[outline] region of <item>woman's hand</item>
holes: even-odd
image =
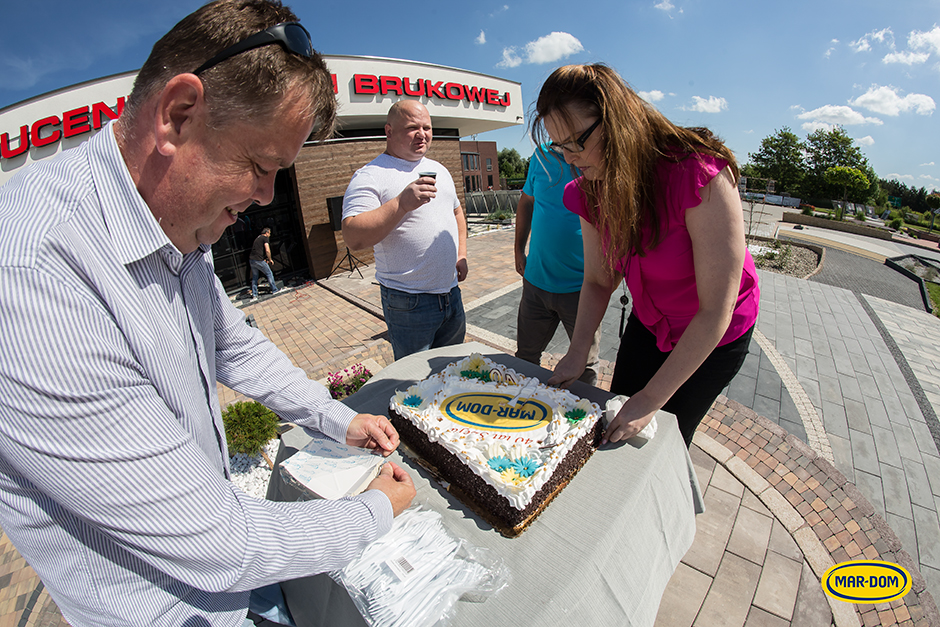
[[[616,442],[628,439],[634,436],[650,423],[659,407],[647,400],[642,390],[629,398],[608,426],[603,435],[601,445],[611,442]]]
[[[546,383],[549,385],[567,389],[571,383],[579,379],[583,373],[586,367],[587,361],[586,357],[576,355],[570,350],[557,364],[552,375]]]

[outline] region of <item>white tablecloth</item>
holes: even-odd
[[[446,491],[416,463],[396,452],[389,458],[408,469],[417,487],[417,499],[441,514],[447,531],[477,546],[492,548],[505,562],[511,573],[511,585],[483,603],[458,602],[453,627],[490,627],[500,625],[544,627],[554,625],[653,625],[663,590],[679,562],[694,541],[696,512],[702,511],[702,499],[689,456],[672,414],[659,412],[657,436],[639,447],[634,441],[602,447],[526,531],[518,538],[506,539]],[[360,412],[387,415],[389,399],[397,389],[403,389],[475,351],[525,374],[546,381],[551,372],[476,342],[427,351],[399,360],[379,372],[346,404]],[[325,575],[281,584],[298,626],[361,626],[365,624],[343,589]],[[283,435],[279,460],[302,448],[309,438],[297,427]],[[604,406],[612,394],[577,382],[570,391]],[[275,473],[267,497],[286,501],[298,499]]]

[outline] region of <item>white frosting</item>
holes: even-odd
[[[603,413],[598,405],[561,389],[551,388],[475,353],[459,362],[450,364],[442,371],[396,394],[390,400],[390,408],[409,420],[430,439],[455,455],[520,510],[528,505],[537,491],[548,481],[561,461],[581,438],[592,429]],[[499,472],[491,467],[489,461],[499,457],[535,471],[528,478],[513,472]],[[487,382],[459,374],[468,371],[477,372],[488,371],[492,380]],[[582,410],[586,417],[574,423],[564,415],[571,410]],[[525,393],[512,408],[507,403],[524,388]]]

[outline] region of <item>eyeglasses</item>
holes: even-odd
[[[301,24],[294,22],[275,25],[248,37],[241,41],[225,49],[207,61],[192,73],[197,75],[231,57],[252,49],[273,44],[280,44],[289,52],[308,58],[313,57],[313,49],[309,32]]]
[[[585,143],[592,133],[600,124],[603,119],[599,118],[573,142],[567,142],[559,143],[552,141],[548,142],[548,148],[558,154],[563,154],[562,150],[572,153],[579,153],[585,150]]]

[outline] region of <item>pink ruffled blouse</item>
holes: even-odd
[[[633,301],[633,311],[641,322],[655,335],[658,348],[665,353],[673,349],[699,308],[694,269],[692,242],[685,224],[685,211],[702,203],[700,191],[728,165],[726,161],[707,155],[698,155],[677,163],[662,161],[659,167],[660,190],[659,211],[662,221],[659,244],[643,256],[631,254],[621,259],[616,269],[623,273]],[[739,338],[755,323],[759,309],[759,290],[757,273],[750,253],[745,248],[745,257],[737,301],[729,327],[718,345],[725,345]],[[579,187],[581,178],[567,184],[564,193],[564,204],[571,211],[591,222],[585,198]]]

